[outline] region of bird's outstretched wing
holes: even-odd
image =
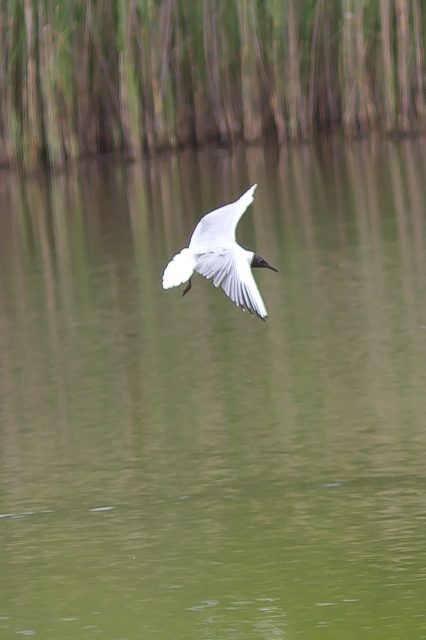
[[[200,253],[212,247],[228,246],[235,242],[235,233],[238,222],[243,214],[254,199],[254,194],[257,184],[253,184],[238,200],[206,214],[198,223],[194,231],[190,241],[189,248],[195,253]]]
[[[253,275],[248,261],[241,248],[237,247],[233,249],[226,248],[208,252],[197,257],[196,271],[208,279],[212,279],[214,286],[221,286],[230,299],[238,306],[257,316],[263,320],[267,319],[267,312]]]

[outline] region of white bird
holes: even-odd
[[[183,249],[171,259],[165,268],[162,281],[163,288],[167,289],[189,282],[181,295],[185,295],[191,289],[191,277],[194,271],[213,281],[215,287],[221,286],[230,299],[238,306],[256,315],[264,321],[267,317],[267,312],[250,268],[267,268],[278,272],[265,259],[253,252],[242,248],[236,241],[235,233],[238,222],[248,207],[253,201],[253,194],[258,184],[253,184],[238,200],[206,214],[198,223],[193,233],[188,247]]]

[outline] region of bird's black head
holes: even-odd
[[[278,272],[278,269],[277,269],[273,267],[261,256],[255,253],[252,259],[251,266],[253,268],[267,268],[273,271]]]

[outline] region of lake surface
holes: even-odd
[[[149,163],[86,162],[59,176],[21,179],[10,173],[0,174],[0,639],[23,636],[67,640],[95,637],[116,640],[146,639],[237,640],[426,638],[426,141],[341,143],[331,139],[318,146],[293,147],[280,153],[256,147],[231,153],[215,150],[162,156]],[[200,214],[240,195],[252,182],[259,182],[254,204],[239,224],[239,242],[266,257],[281,273],[255,272],[270,317],[266,324],[242,312],[207,281],[195,276],[191,292],[183,299],[180,290],[161,290],[163,265],[185,244]]]

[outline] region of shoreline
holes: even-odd
[[[234,145],[224,145],[216,141],[208,141],[202,144],[174,147],[167,147],[151,153],[145,152],[136,155],[127,152],[113,151],[93,153],[67,160],[62,165],[50,166],[43,163],[39,163],[28,169],[16,163],[12,164],[0,163],[0,176],[14,174],[26,177],[36,177],[42,175],[59,175],[71,170],[83,167],[86,163],[111,162],[130,165],[141,163],[149,164],[163,158],[185,154],[222,153],[232,156],[252,150],[262,150],[268,153],[289,153],[293,150],[305,147],[319,147],[323,145],[338,144],[345,146],[351,146],[365,143],[370,144],[400,143],[406,141],[426,139],[426,130],[414,130],[408,131],[397,131],[387,132],[379,130],[374,130],[365,135],[348,137],[338,130],[318,133],[310,139],[296,141],[278,145],[276,140],[272,139],[261,140],[253,143],[247,143],[241,140],[237,141]]]

